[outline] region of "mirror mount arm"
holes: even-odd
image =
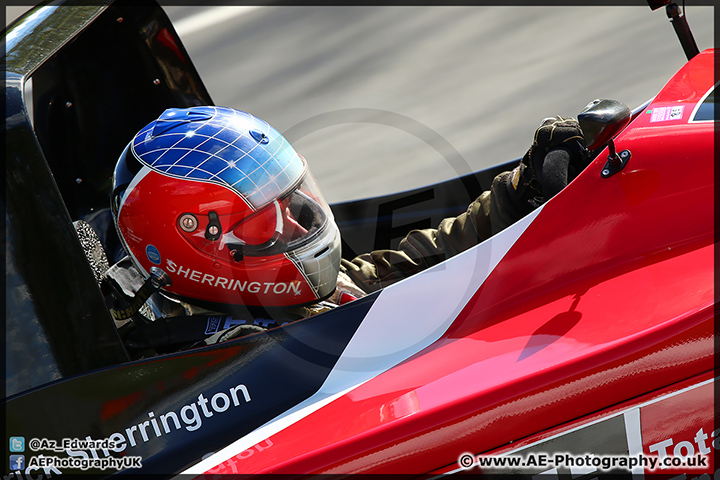
[[[675,2],[671,0],[647,0],[648,5],[653,11],[665,6],[667,16],[673,27],[680,42],[688,61],[698,54],[699,50],[689,27],[686,17]]]
[[[614,142],[611,138],[608,143],[609,154],[607,158],[607,161],[601,172],[601,177],[606,178],[610,177],[624,168],[631,156],[631,152],[627,149],[622,151],[617,155]]]
[[[666,12],[670,22],[671,22],[685,54],[688,60],[699,54],[699,50],[695,40],[690,30],[687,20],[685,16],[676,3],[672,2],[666,6]]]

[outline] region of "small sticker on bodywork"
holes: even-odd
[[[147,245],[146,250],[146,254],[148,259],[153,263],[159,265],[162,263],[161,256],[159,251],[155,246],[151,245]]]
[[[216,333],[220,330],[220,323],[223,317],[213,316],[208,317],[206,329],[205,334],[208,335]]]
[[[675,120],[680,120],[683,116],[684,106],[680,106],[664,107],[657,107],[647,112],[651,114],[650,122],[657,122]]]

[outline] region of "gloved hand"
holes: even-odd
[[[557,116],[544,119],[535,134],[533,143],[523,158],[520,165],[514,170],[508,179],[507,186],[511,196],[518,204],[528,203],[534,208],[547,201],[561,190],[587,166],[588,158],[588,152],[582,131],[576,119]]]

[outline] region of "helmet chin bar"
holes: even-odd
[[[304,247],[296,249],[285,255],[296,264],[314,290],[319,300],[329,297],[335,289],[340,266],[341,248],[341,239],[339,230],[332,219],[325,226],[316,240]]]

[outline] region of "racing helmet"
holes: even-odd
[[[111,209],[121,243],[136,266],[147,279],[152,268],[159,268],[169,276],[171,282],[162,289],[167,296],[206,308],[219,309],[235,306],[289,307],[314,303],[331,295],[335,289],[340,262],[340,235],[331,211],[316,185],[306,162],[279,132],[262,120],[242,111],[216,106],[198,106],[184,109],[170,108],[141,130],[124,149],[114,170]]]

